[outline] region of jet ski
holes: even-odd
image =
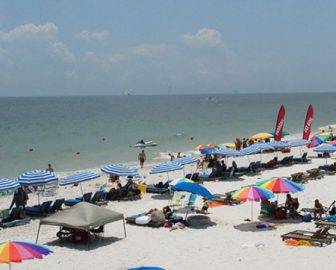
[[[158,145],[158,144],[152,141],[146,141],[146,142],[143,140],[141,140],[137,142],[134,146],[135,147],[141,147],[139,148],[148,147],[153,147]]]

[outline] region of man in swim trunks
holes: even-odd
[[[139,162],[140,160],[140,165],[142,169],[144,164],[144,163],[146,159],[146,156],[144,150],[143,150],[139,153],[138,158]]]

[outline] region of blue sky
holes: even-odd
[[[167,1],[153,0],[121,1],[51,0],[29,1],[1,0],[0,5],[0,96],[83,95],[113,95],[128,92],[132,94],[231,93],[236,90],[240,92],[285,92],[336,91],[336,86],[336,29],[336,1],[275,1],[226,0],[210,1],[186,0]]]

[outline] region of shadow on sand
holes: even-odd
[[[66,247],[71,249],[82,250],[94,250],[94,249],[109,245],[116,242],[124,239],[125,238],[109,237],[95,236],[95,237],[91,239],[87,242],[80,243],[76,243],[72,242],[70,239],[64,239],[62,240],[56,239],[52,241],[44,243],[45,245],[50,246]]]
[[[192,215],[187,218],[188,226],[189,228],[194,229],[205,229],[209,227],[215,226],[216,224],[215,222],[211,221],[209,217],[204,215]]]
[[[270,225],[268,227],[264,228],[259,228],[255,227],[261,222],[245,222],[247,223],[243,223],[236,225],[233,226],[234,228],[243,232],[253,232],[268,231],[276,229],[274,226]]]

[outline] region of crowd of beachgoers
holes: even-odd
[[[135,175],[121,176],[100,172],[99,177],[83,182],[66,185],[59,185],[64,179],[50,185],[22,187],[10,192],[4,192],[0,202],[0,209],[3,209],[0,235],[3,241],[13,240],[34,242],[39,225],[40,220],[67,211],[83,201],[122,213],[126,220],[127,237],[125,239],[118,225],[110,224],[93,228],[84,234],[79,229],[53,226],[41,228],[39,242],[55,252],[42,260],[31,260],[20,265],[20,269],[60,269],[75,269],[81,261],[81,269],[90,269],[98,266],[102,269],[126,269],[139,266],[159,266],[165,269],[220,269],[227,267],[250,269],[254,268],[265,269],[269,263],[278,264],[291,269],[293,261],[287,258],[295,255],[296,260],[301,262],[297,269],[321,267],[320,258],[328,258],[335,248],[331,243],[335,237],[332,231],[335,213],[333,190],[336,184],[333,180],[336,169],[332,156],[320,156],[311,149],[303,146],[289,149],[272,149],[245,156],[225,157],[212,153],[206,153],[193,157],[196,161],[173,171],[152,174],[153,166],[143,161]],[[284,181],[273,196],[256,199],[243,199],[247,194],[238,194],[242,189],[263,188],[262,183],[266,181]],[[173,188],[184,183],[200,186],[211,194],[186,192]],[[177,153],[176,157],[171,152],[167,160],[175,162],[186,157],[183,153]],[[47,171],[57,176],[57,172],[49,163]],[[283,190],[287,180],[291,190]],[[329,247],[323,249],[315,249],[320,245]],[[242,140],[241,149],[248,147]],[[87,249],[86,241],[90,241],[90,250]],[[142,161],[141,154],[138,162]],[[306,246],[311,246],[312,251]]]

